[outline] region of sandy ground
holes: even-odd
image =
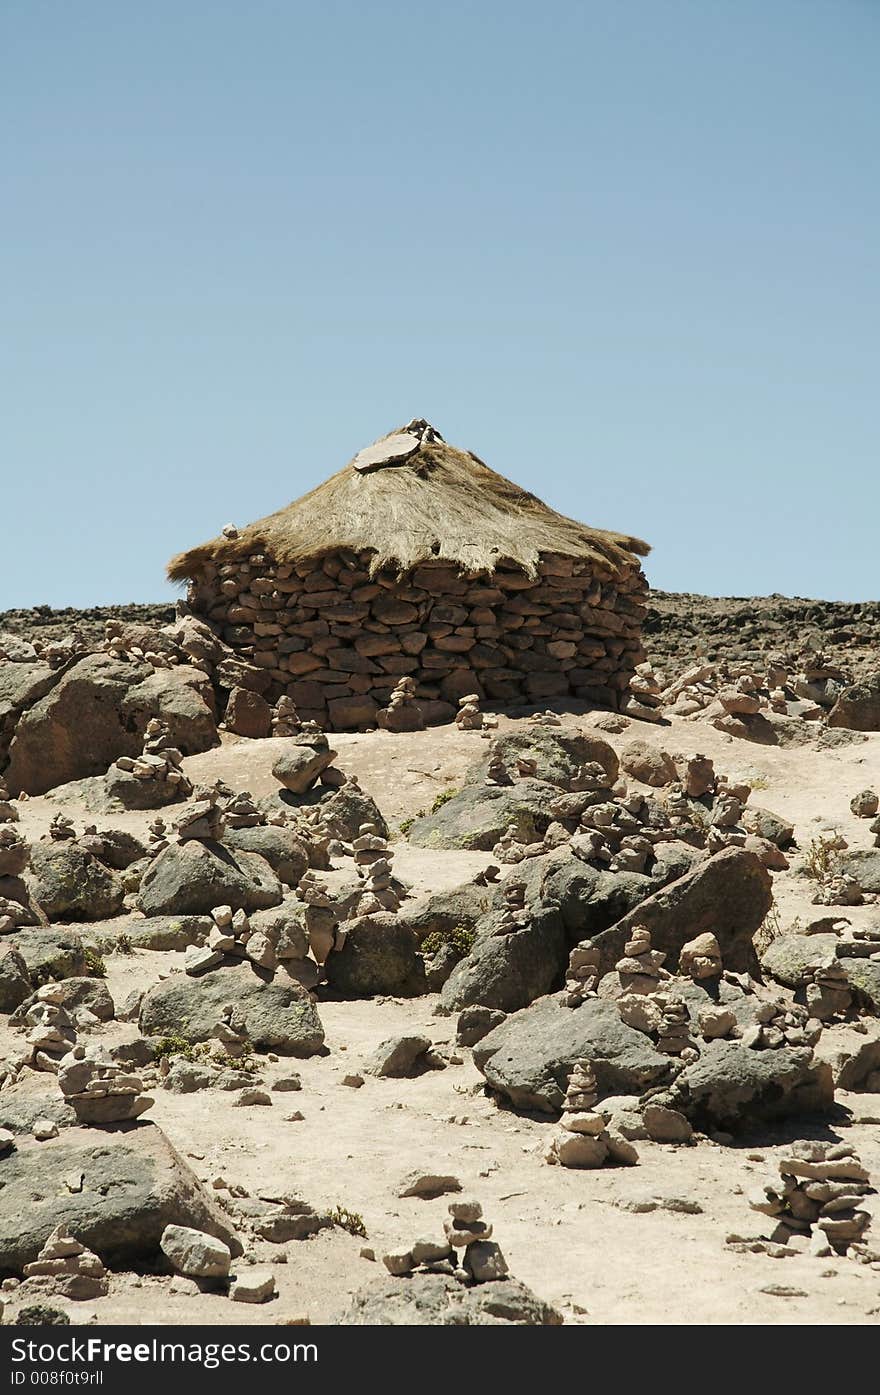
[[[266,1306],[235,1305],[216,1295],[170,1295],[167,1278],[117,1276],[104,1300],[66,1305],[74,1322],[271,1323],[307,1316],[314,1322],[332,1321],[351,1293],[381,1271],[360,1249],[382,1250],[441,1234],[447,1200],[399,1199],[399,1181],[412,1170],[452,1172],[481,1203],[514,1274],[560,1308],[569,1324],[871,1323],[880,1315],[880,1273],[849,1260],[737,1254],[723,1245],[727,1233],[768,1234],[770,1222],[749,1210],[743,1192],[774,1171],[773,1160],[804,1126],[722,1145],[706,1140],[682,1148],[641,1143],[638,1167],[581,1172],[546,1166],[542,1155],[551,1121],[520,1116],[487,1098],[470,1058],[411,1080],[366,1079],[360,1090],[342,1084],[381,1040],[406,1030],[424,1030],[436,1043],[453,1044],[455,1020],[434,1015],[435,997],[321,1003],[328,1052],[311,1060],[266,1063],[264,1081],[297,1071],[303,1090],[273,1096],[273,1106],[238,1109],[219,1091],[180,1096],[158,1089],[151,1114],[206,1182],[219,1174],[255,1194],[291,1191],[318,1208],[343,1206],[364,1217],[366,1241],[336,1229],[281,1247],[259,1242],[259,1262],[274,1260],[279,1297]],[[601,734],[618,746],[637,735],[672,752],[707,753],[720,773],[757,783],[752,800],[793,821],[799,847],[789,872],[774,874],[774,890],[781,927],[827,913],[809,902],[814,885],[795,870],[811,838],[834,826],[856,847],[871,846],[867,823],[850,814],[849,799],[864,787],[880,788],[880,735],[835,750],[765,748],[733,739],[700,722],[675,719],[661,728],[635,722],[621,736]],[[440,790],[459,786],[465,767],[486,751],[480,735],[445,728],[403,737],[385,733],[334,736],[341,768],[356,774],[394,826],[430,804]],[[261,795],[274,787],[269,770],[279,742],[224,739],[222,747],[185,762],[192,779],[218,778]],[[420,851],[397,839],[395,868],[417,895],[456,885],[490,861],[487,855]],[[880,1096],[841,1094],[842,1109],[823,1135],[851,1143],[880,1178]],[[115,1000],[182,963],[182,954],[141,951],[107,957],[108,983]],[[703,1208],[698,1214],[628,1212],[620,1203],[647,1196],[688,1199]],[[44,832],[56,806],[50,796],[22,804],[22,828],[32,836]],[[75,822],[143,829],[152,815],[95,816],[64,802]],[[54,1081],[34,1074],[14,1091],[54,1093]],[[855,926],[878,922],[880,907],[846,909]],[[135,1034],[132,1026],[110,1023],[100,1034],[109,1042]],[[796,1291],[797,1296],[780,1297],[763,1291],[776,1284]],[[592,726],[591,719],[567,718],[566,726]],[[11,1033],[0,1030],[0,1054],[10,1045]]]

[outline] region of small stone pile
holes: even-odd
[[[656,1045],[657,1050],[663,1054],[684,1059],[695,1059],[697,1054],[691,1039],[690,1019],[686,1003],[672,994],[659,993],[655,995],[655,1001],[660,1010],[661,1014]]]
[[[589,998],[597,997],[600,978],[601,951],[588,939],[576,945],[570,952],[565,985],[560,997],[565,1006],[576,1007]]]
[[[168,846],[168,827],[163,818],[158,816],[148,825],[148,852],[151,857],[156,856]]]
[[[466,1278],[475,1283],[489,1282],[507,1277],[509,1269],[500,1247],[492,1238],[493,1227],[484,1220],[481,1203],[473,1200],[451,1202],[448,1208],[449,1218],[444,1221],[444,1240],[420,1239],[405,1251],[389,1252],[383,1256],[383,1262],[390,1273],[398,1277],[408,1276],[414,1272],[456,1274],[460,1255]]]
[[[232,794],[225,804],[223,810],[224,823],[227,828],[238,828],[262,826],[266,824],[267,820],[265,813],[259,809],[249,791],[243,791]]]
[[[58,842],[75,839],[76,835],[73,820],[59,812],[52,819],[49,830],[49,839]]]
[[[105,1295],[108,1291],[108,1272],[99,1257],[90,1251],[71,1234],[68,1226],[61,1224],[53,1230],[34,1261],[25,1265],[22,1272],[29,1293],[33,1291],[74,1300],[89,1300]]]
[[[469,694],[460,698],[458,704],[458,710],[454,718],[456,726],[463,731],[482,730],[484,723],[484,718],[480,708],[480,699],[478,694]]]
[[[410,676],[403,676],[395,686],[390,696],[387,706],[379,709],[376,715],[377,724],[382,729],[397,733],[419,731],[424,729],[425,723],[421,708],[416,699],[416,684]]]
[[[273,737],[281,737],[294,736],[298,734],[301,726],[296,707],[292,699],[287,694],[282,694],[272,709],[271,722],[271,733]]]
[[[309,869],[302,877],[296,891],[297,898],[306,903],[305,918],[305,927],[311,953],[318,965],[323,965],[332,949],[336,947],[340,936],[338,909],[325,883]]]
[[[716,936],[710,932],[704,932],[685,944],[680,951],[679,960],[679,971],[682,976],[688,976],[696,983],[721,976],[723,965],[721,950]]]
[[[4,823],[17,822],[19,819],[18,811],[11,799],[9,793],[8,788],[2,778],[0,778],[0,824]]]
[[[559,1127],[551,1138],[545,1157],[546,1162],[574,1168],[599,1168],[607,1161],[631,1165],[638,1161],[638,1154],[630,1142],[608,1128],[605,1116],[595,1110],[599,1095],[594,1068],[589,1060],[580,1060],[574,1064],[570,1073]]]
[[[27,868],[30,858],[29,846],[12,825],[0,826],[0,878],[13,877],[19,877]]]
[[[731,735],[748,735],[750,722],[773,715],[792,717],[821,723],[834,706],[843,690],[852,680],[852,676],[830,661],[823,652],[806,650],[799,655],[769,654],[760,664],[702,663],[691,666],[676,682],[660,688],[659,700],[667,712],[684,717],[699,717]]]
[[[57,1073],[62,1059],[75,1047],[77,1035],[75,1025],[70,1015],[61,1003],[59,986],[50,984],[38,989],[37,1000],[25,1013],[23,1027],[30,1058],[27,1063],[35,1070]]]
[[[808,1008],[795,1002],[764,1001],[757,1004],[754,1010],[755,1021],[731,1034],[740,1036],[743,1045],[755,1050],[776,1049],[786,1046],[815,1046],[821,1033],[822,1023],[811,1015]]]
[[[776,1244],[788,1245],[795,1236],[808,1236],[810,1253],[819,1256],[853,1253],[856,1258],[866,1249],[864,1238],[872,1217],[865,1198],[876,1193],[867,1170],[850,1145],[804,1140],[793,1144],[778,1165],[782,1185],[770,1183],[752,1192],[748,1197],[750,1208],[776,1219],[777,1226],[772,1239]]]
[[[178,799],[188,798],[192,793],[192,785],[182,769],[183,753],[174,745],[167,723],[154,717],[148,723],[145,731],[142,754],[136,757],[119,756],[109,770],[107,776],[108,791],[128,806],[143,808],[157,807]]]
[[[117,1123],[137,1118],[153,1106],[153,1099],[143,1094],[142,1082],[139,1078],[126,1072],[125,1067],[112,1059],[103,1047],[98,1046],[88,1047],[76,1044],[58,1065],[59,1085],[67,1101],[73,1108],[80,1123],[90,1126]]]
[[[193,977],[220,964],[226,954],[248,959],[254,964],[271,972],[277,967],[276,947],[271,936],[261,931],[254,931],[245,912],[240,909],[234,912],[230,906],[224,905],[213,909],[211,913],[214,922],[204,947],[188,950],[184,970]]]
[[[174,823],[174,827],[179,843],[192,839],[203,840],[221,840],[225,825],[221,792],[215,787],[197,787],[194,791],[194,799],[182,809]]]
[[[396,912],[406,894],[405,887],[392,876],[393,850],[386,839],[378,834],[373,825],[364,825],[352,844],[357,874],[363,880],[363,888],[357,901],[356,914],[369,915],[381,910]]]
[[[662,685],[652,664],[646,661],[636,665],[635,671],[630,680],[629,693],[620,704],[620,711],[629,716],[643,720],[656,721],[661,720],[662,695]]]
[[[527,927],[531,919],[525,905],[526,883],[515,881],[508,881],[502,884],[501,893],[505,903],[493,933],[497,935],[506,935]]]
[[[650,931],[644,926],[638,925],[633,927],[630,938],[624,945],[624,955],[615,965],[623,995],[655,993],[660,981],[671,977],[663,967],[666,956],[664,952],[653,949]]]

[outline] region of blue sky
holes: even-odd
[[[383,431],[419,415],[560,510],[594,524],[630,530],[654,544],[647,575],[659,588],[742,595],[778,592],[846,600],[877,599],[880,204],[877,83],[880,7],[875,0],[544,0],[406,0],[6,0],[0,11],[0,109],[5,207],[0,245],[0,508],[4,524],[0,606],[110,603],[171,597],[162,569],[171,553],[273,510],[315,485]]]

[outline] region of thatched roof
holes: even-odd
[[[477,456],[447,444],[429,424],[417,419],[359,453],[345,468],[290,505],[228,536],[224,535],[177,555],[167,567],[171,581],[197,577],[205,563],[229,561],[253,552],[264,552],[280,563],[296,563],[344,550],[373,553],[372,571],[389,566],[404,573],[427,561],[444,560],[470,572],[493,572],[498,565],[513,565],[534,576],[542,553],[584,559],[601,571],[615,574],[649,551],[647,544],[629,535],[590,528],[553,511],[535,496],[490,469]]]

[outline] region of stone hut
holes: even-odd
[[[429,423],[416,419],[362,451],[343,469],[294,503],[243,529],[227,526],[220,537],[175,556],[168,568],[170,579],[189,582],[188,602],[242,658],[270,673],[269,701],[287,693],[302,716],[335,731],[370,727],[401,675],[412,675],[426,721],[449,721],[461,696],[474,692],[491,704],[539,704],[572,696],[612,708],[617,707],[643,654],[640,636],[647,585],[638,560],[650,548],[632,536],[587,527],[555,512],[533,495],[487,467],[476,455],[449,445]]]

